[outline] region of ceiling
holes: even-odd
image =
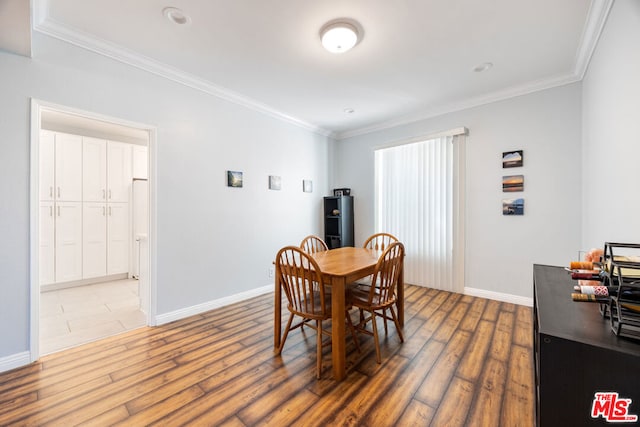
[[[212,94],[266,113],[322,134],[342,138],[580,80],[584,72],[613,0],[394,0],[333,0],[311,1],[289,0],[135,0],[33,0],[34,29],[71,42]],[[318,32],[326,22],[341,17],[357,20],[363,30],[363,38],[355,48],[343,54],[333,54],[323,50]],[[167,5],[179,8],[192,19],[188,25],[177,25],[166,19],[162,12]],[[485,62],[493,62],[493,68],[483,72],[473,72],[474,67]]]

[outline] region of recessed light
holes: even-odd
[[[181,25],[189,24],[191,22],[191,18],[187,15],[181,10],[177,8],[173,7],[167,7],[162,10],[164,16],[170,21],[176,24]]]
[[[493,67],[493,63],[489,62],[484,62],[474,67],[473,70],[475,72],[482,72],[487,70]]]
[[[355,110],[352,108],[345,108],[343,111],[347,114],[351,114],[355,113]]]

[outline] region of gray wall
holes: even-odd
[[[583,205],[583,248],[602,247],[604,241],[640,243],[640,227],[638,220],[640,209],[640,92],[640,3],[636,0],[617,0],[614,4],[583,82]]]
[[[351,187],[356,201],[356,243],[361,245],[367,236],[374,232],[374,149],[382,145],[422,135],[427,135],[463,126],[468,128],[466,160],[466,222],[465,287],[524,297],[532,297],[532,263],[564,265],[578,254],[580,239],[580,195],[581,85],[576,83],[437,117],[431,119],[338,141],[336,151],[338,161],[336,187]],[[509,217],[502,215],[501,202],[503,198],[511,198],[517,194],[522,194],[525,200],[525,216]],[[502,192],[501,181],[502,175],[524,174],[524,193],[506,193]],[[524,149],[524,167],[502,169],[501,152]]]
[[[29,350],[30,281],[29,256],[30,97],[37,99],[157,127],[157,315],[204,303],[274,283],[267,273],[277,249],[287,244],[297,244],[307,234],[321,232],[321,199],[328,191],[328,160],[331,140],[250,109],[220,99],[37,33],[34,37],[34,54],[32,59],[0,52],[0,171],[0,200],[0,358]],[[226,169],[244,171],[245,186],[241,189],[226,188]],[[269,173],[282,176],[282,191],[270,191],[267,186]],[[313,179],[314,193],[302,193],[302,179]]]

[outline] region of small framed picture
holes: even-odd
[[[269,189],[272,190],[281,190],[281,178],[280,176],[276,176],[270,175],[269,178]]]
[[[524,191],[524,175],[511,175],[509,176],[502,176],[502,182],[503,192],[517,192]]]
[[[519,167],[523,166],[523,150],[514,150],[516,151],[504,152],[502,154],[502,160],[503,168]]]
[[[510,215],[508,216],[517,215],[524,215],[524,198],[518,198],[516,199],[503,199],[502,203],[503,207],[503,215]]]
[[[312,180],[303,180],[303,192],[307,193],[311,193],[313,191],[313,187]]]
[[[227,171],[227,186],[230,187],[234,187],[239,188],[243,187],[243,172],[237,171]]]

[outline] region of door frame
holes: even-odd
[[[149,215],[148,228],[148,277],[149,295],[147,319],[147,325],[156,326],[157,298],[156,294],[157,284],[157,155],[157,128],[153,126],[82,110],[37,99],[31,97],[30,174],[30,362],[36,361],[40,356],[40,329],[39,325],[40,313],[39,253],[39,180],[40,176],[39,163],[39,145],[41,125],[42,111],[47,110],[75,115],[85,118],[114,124],[142,130],[148,132],[148,208]]]

